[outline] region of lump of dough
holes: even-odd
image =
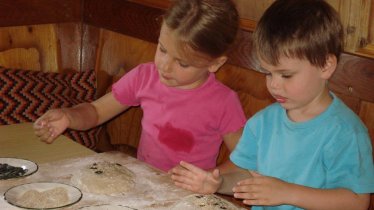
[[[111,195],[120,194],[128,191],[133,188],[135,184],[134,180],[135,176],[134,173],[125,167],[117,163],[112,163],[105,161],[91,164],[82,169],[76,174],[72,177],[72,183],[84,191],[92,193],[99,194]]]
[[[18,200],[17,204],[24,207],[33,208],[51,208],[63,206],[68,204],[69,202],[69,198],[67,190],[62,187],[57,187],[52,189],[40,192],[36,190],[29,190],[22,194]]]

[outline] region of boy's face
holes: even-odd
[[[278,103],[287,110],[288,115],[292,118],[301,120],[302,119],[306,120],[306,118],[310,119],[325,109],[331,101],[331,97],[329,95],[326,83],[330,75],[326,75],[325,68],[318,67],[311,65],[308,60],[302,60],[295,58],[289,58],[282,56],[278,65],[276,66],[270,65],[260,60],[262,70],[266,75],[266,83],[268,90]]]
[[[192,89],[198,87],[205,82],[208,77],[209,73],[216,71],[214,64],[214,62],[208,61],[201,59],[197,60],[193,60],[186,58],[182,55],[178,49],[178,41],[176,38],[174,33],[164,24],[162,25],[159,40],[155,57],[155,63],[159,72],[160,82],[168,86],[183,89]]]

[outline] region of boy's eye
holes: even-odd
[[[271,72],[265,71],[260,72],[262,73],[266,76],[271,76],[273,74],[269,73]]]
[[[282,77],[287,79],[292,77],[292,75],[287,74],[283,74],[285,75],[282,75]]]

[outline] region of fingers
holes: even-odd
[[[52,143],[56,137],[57,136],[55,131],[54,130],[50,125],[50,124],[45,122],[45,121],[34,122],[34,132],[37,137],[42,141],[48,143]]]
[[[35,121],[33,126],[35,135],[42,141],[48,143],[52,143],[59,134],[58,128],[59,130],[59,125],[57,125],[60,119],[62,118],[63,114],[58,110],[50,110],[42,116]]]
[[[261,177],[262,175],[254,171],[248,170],[249,173],[254,177]]]
[[[192,164],[188,163],[184,161],[181,161],[180,164],[181,166],[189,171],[196,173],[200,173],[205,172],[204,170],[200,169],[201,168],[195,166]]]
[[[176,186],[180,187],[187,190],[194,191],[192,192],[204,193],[213,191],[210,186],[211,184],[208,177],[213,175],[209,175],[210,173],[193,165],[183,161],[181,161],[179,166],[174,167],[170,172],[171,174],[171,178]],[[218,169],[215,173],[219,176],[219,173]],[[208,186],[208,188],[205,187]]]
[[[253,177],[245,179],[238,182],[237,184],[240,185],[246,185],[255,184],[259,184],[260,181],[264,176],[254,171],[249,171],[248,170],[249,174]]]
[[[190,178],[197,177],[206,176],[206,171],[203,170],[195,166],[184,161],[181,161],[179,165],[170,170],[170,172],[168,172],[172,174],[172,176],[177,177],[181,176],[182,177],[186,177]]]
[[[217,168],[213,170],[212,174],[214,179],[219,179],[220,177],[220,173],[219,168],[218,170]]]
[[[174,182],[175,186],[185,189],[191,191],[195,191],[192,185],[181,182]]]
[[[194,176],[192,175],[184,175],[172,174],[171,177],[172,180],[177,183],[177,182],[179,183],[183,183],[189,185],[193,185],[196,181]]]

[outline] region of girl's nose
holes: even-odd
[[[171,69],[172,63],[173,62],[170,56],[166,55],[162,61],[162,71],[166,73],[166,72],[170,72],[172,68]]]

